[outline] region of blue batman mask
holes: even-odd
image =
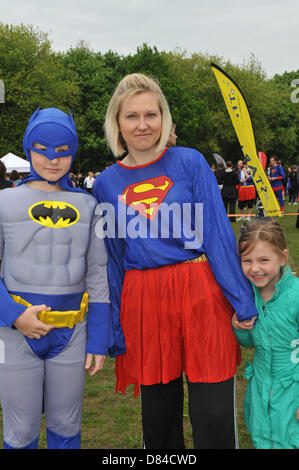
[[[27,158],[30,163],[30,175],[23,180],[24,183],[34,180],[41,181],[45,181],[34,169],[31,160],[31,150],[41,154],[52,160],[55,158],[62,158],[68,156],[72,157],[69,171],[61,178],[57,181],[48,181],[49,184],[55,184],[58,182],[62,189],[71,190],[78,190],[72,186],[69,176],[70,169],[74,161],[78,146],[78,139],[74,121],[70,112],[69,116],[62,111],[56,108],[48,108],[41,110],[38,108],[33,114],[30,119],[23,138],[23,147]],[[69,147],[66,151],[55,152],[56,147],[61,147],[66,145]],[[35,148],[34,143],[42,144],[45,148],[45,150]]]

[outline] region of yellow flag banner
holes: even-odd
[[[259,159],[256,148],[253,128],[251,119],[245,99],[240,89],[237,85],[219,66],[212,63],[211,66],[217,81],[240,144],[245,158],[251,171],[251,172],[257,192],[262,203],[267,216],[281,216],[280,207],[275,195]]]

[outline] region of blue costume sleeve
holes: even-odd
[[[88,315],[87,330],[87,343],[86,352],[88,353],[100,355],[107,355],[109,347],[112,342],[112,332],[111,311],[111,307],[110,303],[89,303]]]
[[[285,178],[285,174],[284,170],[282,166],[279,166],[279,171],[280,175],[282,178],[283,180]]]
[[[222,289],[224,294],[234,308],[239,321],[251,318],[259,314],[255,306],[253,291],[250,284],[243,274],[239,258],[236,247],[236,240],[224,207],[219,189],[215,178],[212,171],[203,157],[198,152],[194,152],[193,157],[194,164],[192,169],[194,186],[194,192],[195,200],[203,201],[203,248],[206,253],[215,278]]]
[[[121,294],[124,276],[125,272],[123,264],[124,256],[124,241],[120,238],[116,238],[112,239],[107,237],[105,240],[108,256],[108,275],[110,294],[112,309],[112,317],[114,340],[112,345],[109,350],[110,357],[113,357],[126,352],[125,341],[121,327],[120,320]]]
[[[1,298],[0,305],[0,327],[11,327],[17,318],[25,311],[27,307],[22,305],[15,302],[9,294],[1,278],[0,279],[0,300]]]
[[[117,226],[115,236],[111,237],[107,236],[104,239],[108,257],[107,271],[108,275],[110,302],[111,301],[112,328],[113,332],[113,342],[109,349],[110,356],[113,357],[126,352],[125,347],[125,340],[122,331],[120,321],[120,307],[122,286],[125,272],[123,263],[124,259],[124,239],[118,237]],[[113,214],[105,211],[104,204],[103,206],[102,215],[106,220],[108,228],[111,226],[115,227],[115,223],[108,218]],[[104,199],[101,193],[101,185],[96,184],[93,193],[100,203]]]
[[[100,235],[97,225],[99,223],[102,213],[101,207],[97,206],[94,215],[91,227],[91,231],[87,257],[87,268],[85,281],[87,290],[89,297],[89,304],[87,320],[87,348],[85,352],[100,355],[106,355],[112,342],[112,327],[111,308],[108,281],[107,268],[107,256],[105,244],[103,239]]]

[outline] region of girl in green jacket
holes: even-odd
[[[253,364],[248,361],[245,370],[245,376],[248,380],[244,403],[244,414],[246,426],[250,433],[254,447],[258,449],[299,449],[299,279],[293,275],[287,263],[288,259],[288,253],[285,237],[278,222],[270,220],[257,220],[248,224],[241,235],[238,244],[239,253],[244,274],[251,281],[255,296],[255,300],[259,315],[253,327],[239,323],[235,314],[232,320],[236,336],[241,345],[255,348]]]

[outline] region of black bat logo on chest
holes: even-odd
[[[28,211],[30,218],[34,221],[38,223],[47,227],[56,228],[64,228],[76,223],[79,219],[80,216],[78,210],[73,206],[65,202],[61,201],[41,201],[31,206]]]

